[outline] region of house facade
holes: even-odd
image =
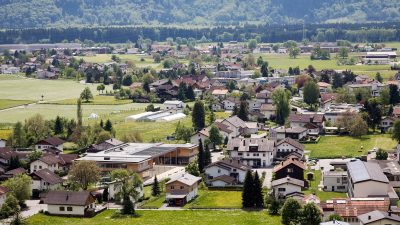
[[[50,215],[71,216],[89,216],[94,215],[95,209],[95,202],[96,200],[94,196],[92,196],[90,192],[86,191],[72,192],[74,191],[58,191],[52,190],[45,194],[45,197],[42,198],[44,204],[47,204],[47,211]]]
[[[323,175],[323,179],[324,191],[341,192],[347,192],[348,188],[348,183],[349,183],[348,179],[348,175],[346,171],[325,171]]]
[[[166,199],[169,205],[172,206],[182,206],[196,197],[198,192],[198,184],[201,180],[201,178],[192,175],[187,173],[185,173],[172,178],[171,179],[171,180],[166,183]]]
[[[243,164],[238,160],[228,159],[224,159],[213,163],[209,165],[205,168],[206,179],[206,183],[212,186],[227,186],[231,185],[242,184],[244,181],[247,171],[252,168]]]

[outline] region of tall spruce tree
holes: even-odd
[[[111,121],[108,119],[105,124],[104,126],[104,130],[111,132],[113,128]]]
[[[82,105],[82,100],[79,98],[77,101],[77,124],[80,128],[82,125],[82,110],[81,103]]]
[[[192,117],[193,128],[198,131],[199,130],[203,129],[205,126],[205,111],[203,103],[200,101],[196,101],[193,108]]]
[[[58,115],[55,120],[54,127],[54,134],[57,135],[62,134],[64,130],[63,122],[62,121],[60,117]]]
[[[211,153],[209,148],[208,145],[205,145],[204,156],[204,165],[205,167],[209,165],[210,163],[211,165]]]
[[[195,100],[195,94],[192,86],[190,85],[188,85],[186,92],[186,98],[190,100]]]
[[[248,114],[249,116],[249,109],[247,101],[241,101],[239,111],[237,116],[244,121],[248,121],[249,119]]]
[[[160,188],[158,180],[156,176],[155,175],[154,180],[152,187],[152,196],[159,196],[160,194]]]
[[[261,181],[259,177],[258,173],[256,170],[254,177],[254,183],[253,181],[254,186],[253,188],[254,206],[257,208],[263,208],[264,204],[264,199],[262,191],[262,186]]]
[[[248,170],[246,174],[243,188],[242,195],[242,208],[250,208],[254,207],[254,202],[253,191],[254,187],[253,176],[251,170]]]
[[[102,198],[103,202],[108,202],[109,201],[108,197],[109,199],[109,187],[106,187],[103,192]]]
[[[205,165],[204,164],[205,160],[205,156],[203,148],[203,144],[201,139],[199,139],[199,145],[198,150],[199,148],[198,159],[198,166],[200,173],[203,173]]]

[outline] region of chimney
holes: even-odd
[[[391,217],[392,215],[392,211],[390,209],[388,212],[388,216]]]
[[[68,193],[66,196],[66,200],[68,201],[69,197]]]

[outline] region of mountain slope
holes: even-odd
[[[249,0],[245,1],[239,0],[0,0],[0,28],[19,28],[52,26],[101,25],[171,24],[235,24],[244,22],[255,23],[268,23],[275,24],[300,22],[304,19],[308,23],[351,22],[400,21],[400,1],[396,0]]]

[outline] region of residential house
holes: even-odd
[[[60,160],[56,155],[50,154],[49,155],[45,155],[41,157],[37,160],[33,161],[30,165],[30,172],[32,173],[36,171],[44,169],[48,169],[53,172],[59,171],[59,168]]]
[[[247,171],[252,168],[241,163],[240,160],[224,159],[213,163],[209,165],[205,168],[206,181],[210,186],[217,187],[221,187],[230,186],[243,183],[246,175]]]
[[[198,192],[198,184],[201,180],[201,177],[197,177],[187,173],[183,173],[171,178],[166,184],[166,199],[169,205],[172,206],[182,206],[196,197]]]
[[[227,148],[230,158],[238,159],[246,165],[255,168],[262,167],[266,167],[272,165],[275,153],[275,141],[266,139],[262,137],[260,138],[252,138],[236,137],[228,141]]]
[[[58,79],[59,75],[58,76],[55,72],[44,70],[39,70],[35,73],[37,73],[36,78],[39,79]]]
[[[38,196],[39,193],[43,191],[59,189],[62,185],[63,181],[63,179],[53,172],[48,169],[44,169],[33,172],[29,175],[32,177],[32,190],[33,196]]]
[[[378,164],[385,176],[388,178],[389,182],[390,185],[395,188],[400,188],[400,165],[398,161],[394,160],[370,160],[367,162]]]
[[[385,211],[375,210],[371,212],[370,212],[360,215],[357,217],[360,223],[360,225],[396,225],[400,224],[400,216],[399,216],[395,214],[390,211]]]
[[[395,118],[391,117],[386,117],[382,119],[380,123],[380,127],[382,131],[386,131],[390,129],[389,128],[393,127],[393,125],[396,120]]]
[[[288,156],[289,155],[294,155],[298,157],[296,158],[302,159],[304,155],[304,145],[290,138],[286,138],[276,143],[276,158],[281,159],[282,159]]]
[[[2,148],[6,147],[6,141],[8,140],[2,139],[0,137],[0,148]]]
[[[320,96],[320,107],[325,109],[330,107],[330,105],[335,103],[336,101],[337,94],[335,93],[321,93]]]
[[[329,89],[331,88],[331,84],[323,82],[318,82],[317,85],[319,86],[319,90],[321,94],[324,93],[328,93]]]
[[[350,84],[346,85],[350,88],[350,90],[354,92],[358,89],[365,89],[369,91],[373,97],[378,97],[381,91],[382,90],[388,85],[384,84],[383,84],[377,81],[374,81],[369,83],[355,84]]]
[[[234,137],[238,136],[242,134],[246,135],[253,134],[257,133],[258,129],[258,127],[257,123],[251,122],[246,122],[242,120],[237,116],[232,116],[223,120],[217,120],[217,122],[219,122],[227,126],[227,128],[233,132],[232,136]]]
[[[348,193],[349,197],[356,198],[381,197],[388,197],[392,202],[398,200],[398,197],[393,188],[389,185],[389,181],[378,164],[370,162],[365,162],[358,160],[354,161],[351,161],[347,163],[349,181],[348,188]]]
[[[284,199],[288,196],[295,194],[299,194],[301,195],[302,188],[304,188],[304,181],[289,177],[284,177],[286,178],[276,179],[278,180],[273,180],[271,185],[273,194],[274,195],[276,199]]]
[[[323,174],[323,179],[324,191],[341,192],[347,192],[348,188],[348,183],[349,183],[348,179],[348,175],[346,171],[325,171]]]
[[[294,113],[290,114],[288,120],[290,124],[290,127],[294,128],[295,127],[304,127],[306,124],[311,123],[317,125],[319,128],[320,132],[322,132],[324,127],[325,117],[323,114],[292,114]]]
[[[17,156],[17,153],[10,148],[8,147],[4,147],[0,148],[0,172],[3,173],[6,171],[9,165],[10,161],[12,158]]]
[[[288,138],[299,141],[299,140],[303,140],[308,134],[308,129],[305,127],[301,127],[285,128],[283,125],[282,127],[274,128],[270,128],[270,132],[269,135],[270,139],[277,140],[282,140]]]
[[[262,104],[260,108],[260,113],[261,113],[265,116],[263,117],[269,120],[273,120],[276,116],[276,106],[272,105],[274,104],[264,103],[266,104]]]
[[[234,110],[235,106],[238,107],[239,107],[240,101],[239,99],[232,98],[228,98],[222,101],[222,109],[226,110],[230,110],[230,111]]]
[[[280,179],[288,177],[294,178],[295,179],[304,181],[304,172],[307,168],[305,164],[296,157],[292,156],[280,163],[274,167],[273,171],[275,175],[275,179]]]
[[[185,107],[185,103],[181,101],[165,101],[164,104],[165,109],[169,110],[171,109],[175,109],[175,110],[179,109],[183,110]]]
[[[214,96],[214,98],[221,99],[227,98],[226,97],[229,91],[227,90],[229,89],[216,89],[211,92],[212,96]]]
[[[1,175],[0,176],[0,180],[3,181],[16,176],[21,174],[25,174],[27,171],[23,168],[20,167],[20,168],[13,169],[8,171]]]
[[[48,138],[38,141],[35,145],[35,149],[38,150],[42,151],[49,148],[53,148],[51,147],[58,149],[62,152],[63,150],[63,145],[65,142],[65,141],[57,137],[48,137]]]
[[[96,208],[95,203],[96,199],[90,192],[86,191],[60,191],[52,190],[45,194],[45,195],[42,199],[45,205],[47,203],[47,212],[51,215],[76,216],[90,216],[94,215],[95,209]]]
[[[337,220],[331,220],[333,221],[321,222],[320,225],[350,225],[349,223]]]
[[[124,145],[125,143],[114,138],[110,138],[112,139],[107,140],[102,143],[98,144],[93,144],[85,151],[89,153],[94,153],[110,149],[115,147]]]
[[[122,182],[117,180],[115,180],[107,183],[108,189],[108,199],[111,200],[117,200],[117,195],[121,190],[122,186]],[[137,198],[139,199],[143,197],[144,195],[143,189],[143,185],[138,186],[140,187],[135,188],[136,192],[138,193]],[[132,201],[135,202],[135,199],[131,198]],[[121,200],[120,198],[119,200]]]
[[[389,210],[390,202],[388,198],[338,198],[336,199],[328,200],[325,202],[321,202],[320,206],[323,210],[324,214],[324,219],[327,219],[331,214],[336,214],[343,218],[344,222],[350,223],[352,225],[358,225],[360,222],[357,216],[367,213],[371,212],[375,210],[385,211]]]

